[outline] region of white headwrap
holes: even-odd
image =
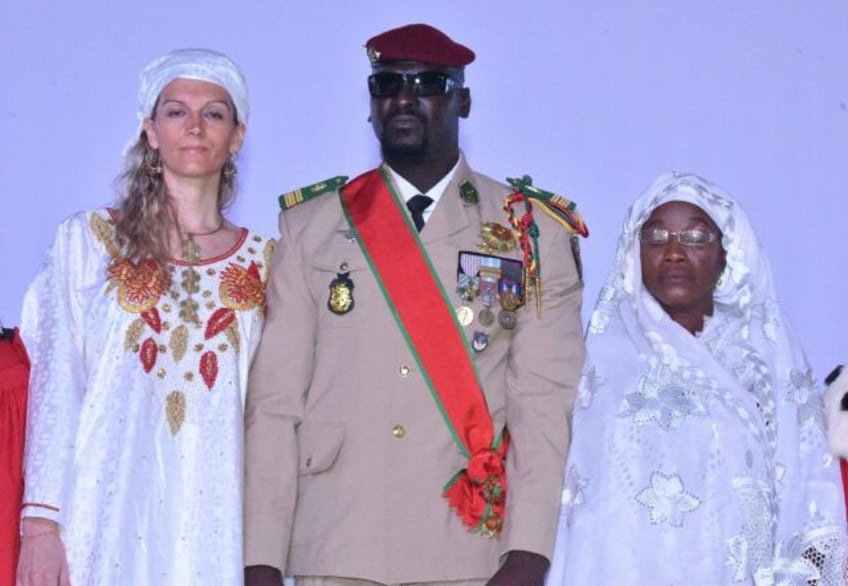
[[[769,265],[745,213],[727,192],[694,174],[663,174],[628,210],[614,262],[591,319],[587,336],[587,359],[576,402],[557,544],[548,584],[794,584],[842,585],[846,549],[843,493],[835,460],[827,454],[820,391],[799,343],[778,304]],[[714,295],[715,309],[701,333],[693,335],[671,319],[641,283],[639,230],[656,207],[673,199],[693,203],[708,213],[721,231],[727,264]]]
[[[162,91],[168,83],[176,79],[185,79],[205,81],[218,85],[228,91],[236,109],[238,121],[246,125],[249,115],[248,89],[245,77],[233,61],[223,54],[207,49],[178,49],[155,59],[144,68],[139,77],[138,104],[138,117],[139,125],[152,115],[153,109]]]

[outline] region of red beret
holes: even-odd
[[[454,41],[445,34],[434,27],[424,24],[411,24],[384,32],[367,40],[365,47],[372,65],[395,61],[410,61],[450,68],[460,68],[472,62],[476,56],[472,50]]]

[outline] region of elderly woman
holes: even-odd
[[[222,212],[234,195],[234,158],[242,144],[249,110],[244,76],[229,58],[209,50],[178,50],[152,61],[140,74],[140,133],[127,154],[124,193],[116,208],[78,213],[63,222],[42,268],[25,296],[21,330],[32,361],[21,557],[18,568],[18,585],[242,584],[242,485],[243,405],[247,372],[263,324],[264,286],[273,242],[226,220]]]
[[[827,455],[819,391],[801,348],[777,302],[768,263],[747,218],[736,201],[718,187],[694,175],[673,174],[660,177],[629,209],[613,266],[592,317],[587,336],[588,357],[575,408],[572,446],[567,465],[557,546],[547,585],[691,584],[706,585],[755,584],[841,585],[845,557],[844,512],[836,463]]]

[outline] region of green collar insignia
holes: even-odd
[[[462,181],[459,185],[460,197],[466,203],[471,204],[475,204],[479,202],[479,197],[478,192],[472,183],[467,179]]]

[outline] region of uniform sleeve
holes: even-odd
[[[266,565],[285,570],[292,528],[297,489],[298,467],[298,451],[295,429],[303,416],[305,400],[313,369],[316,320],[316,305],[309,292],[300,259],[297,236],[290,232],[287,220],[298,212],[294,210],[281,214],[280,223],[281,238],[272,257],[270,277],[267,290],[267,317],[259,347],[249,376],[245,420],[246,429],[245,460],[245,566]]]
[[[581,312],[583,284],[578,274],[567,231],[543,218],[537,218],[542,236],[540,266],[543,296],[541,317],[537,317],[534,297],[529,295],[529,308],[524,309],[515,334],[507,367],[506,419],[511,441],[506,465],[507,477],[507,503],[501,545],[503,554],[513,550],[531,551],[551,559],[555,541],[561,497],[563,473],[569,447],[571,414],[584,357]]]
[[[82,312],[79,295],[88,258],[91,252],[88,248],[89,232],[82,214],[62,223],[41,269],[29,288],[24,298],[21,323],[21,333],[31,359],[25,463],[24,516],[35,516],[60,521],[61,511],[71,469],[81,402],[85,392],[84,354]]]

